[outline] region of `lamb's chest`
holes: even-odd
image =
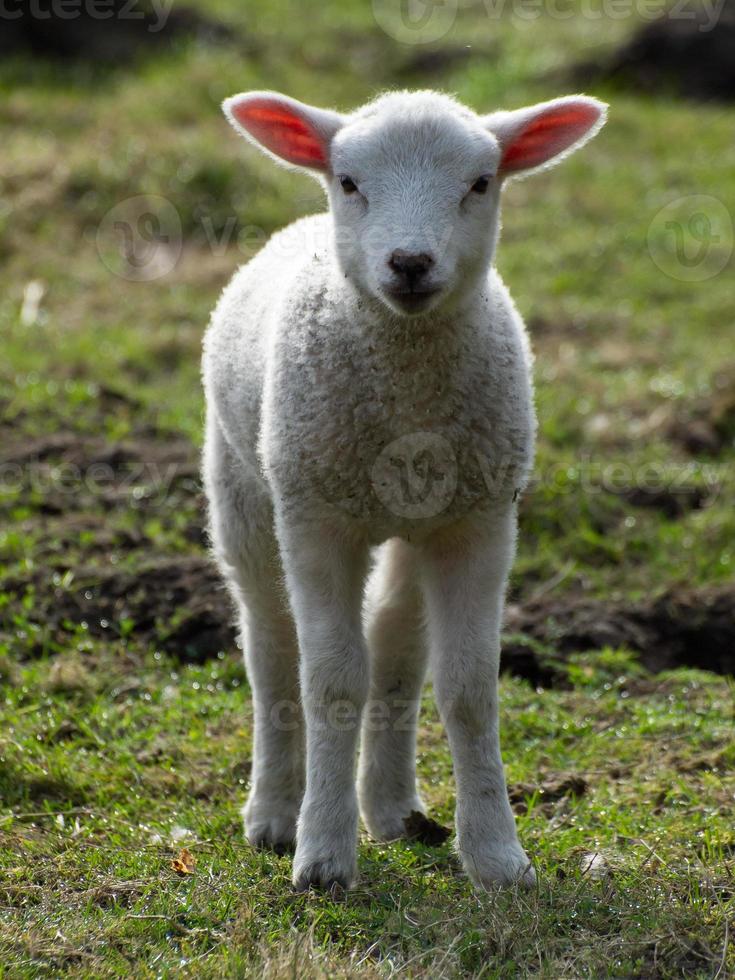
[[[529,420],[518,416],[518,406],[504,397],[509,365],[493,364],[491,352],[468,351],[458,341],[420,335],[395,344],[377,344],[373,338],[342,338],[327,344],[316,339],[279,359],[270,398],[267,464],[281,492],[295,507],[329,507],[381,529],[379,535],[402,534],[421,525],[434,525],[456,520],[476,508],[502,498],[511,499],[524,481],[530,454]],[[503,367],[503,384],[498,372]]]

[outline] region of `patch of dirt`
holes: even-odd
[[[76,511],[88,512],[96,506],[108,510],[123,503],[134,508],[140,508],[153,501],[161,502],[177,491],[195,497],[199,490],[199,463],[197,450],[188,440],[177,436],[166,437],[159,433],[146,434],[114,442],[101,437],[80,435],[71,431],[61,431],[53,435],[10,442],[2,448],[2,475],[5,488],[16,490],[24,500],[36,500],[39,513],[54,516]]]
[[[53,460],[83,467],[95,465],[108,465],[116,472],[133,462],[153,462],[159,465],[170,464],[183,465],[196,471],[196,451],[190,442],[180,437],[149,439],[143,438],[130,441],[111,442],[101,437],[85,437],[71,431],[62,431],[51,435],[7,445],[3,449],[3,461],[8,464],[24,464]]]
[[[156,7],[148,0],[106,0],[104,17],[91,5],[75,4],[72,14],[55,4],[43,5],[43,16],[38,16],[32,7],[26,11],[19,4],[12,18],[4,20],[0,41],[0,55],[25,53],[37,58],[91,63],[105,69],[133,60],[144,54],[159,51],[173,41],[185,37],[210,42],[226,41],[235,37],[232,29],[209,16],[187,7]]]
[[[643,26],[626,42],[602,62],[586,63],[573,70],[574,81],[581,85],[613,81],[644,92],[675,93],[684,98],[704,100],[731,101],[735,98],[735,0],[726,0],[721,9],[691,4],[687,6],[685,15],[675,7],[671,12]]]
[[[626,646],[639,654],[642,664],[654,673],[679,667],[694,667],[735,676],[735,585],[671,590],[655,600],[629,604],[566,596],[538,598],[522,606],[508,605],[501,670],[530,680],[535,686],[554,686],[566,681],[562,661],[568,654]],[[128,635],[138,643],[151,644],[181,659],[199,662],[235,647],[232,603],[215,566],[204,556],[181,556],[161,559],[134,570],[112,568],[76,570],[70,583],[65,575],[55,575],[55,585],[43,570],[29,580],[6,581],[3,588],[20,602],[30,584],[35,589],[34,618],[53,635],[65,633],[72,624],[86,623],[92,636],[116,636],[123,620],[132,624]]]
[[[666,760],[667,764],[672,766],[682,773],[711,772],[725,774],[731,771],[733,759],[733,749],[730,744],[725,747],[709,751],[696,756],[674,754]]]
[[[144,533],[110,526],[104,515],[112,510],[147,508],[155,518],[188,504],[193,515],[200,500],[198,451],[185,439],[142,429],[135,437],[116,442],[66,431],[24,442],[14,441],[3,448],[3,480],[16,479],[20,499],[29,501],[36,512],[21,525],[28,530],[43,528],[38,554],[46,557],[31,575],[3,581],[3,589],[12,595],[0,631],[12,636],[13,618],[29,588],[33,588],[33,617],[41,628],[38,653],[47,637],[58,638],[84,621],[91,635],[117,637],[122,631],[137,643],[153,645],[184,660],[200,661],[234,647],[233,611],[227,591],[214,565],[202,554],[153,558],[155,545]],[[547,596],[508,607],[501,669],[543,687],[566,682],[562,660],[572,653],[625,646],[639,653],[642,664],[653,672],[684,666],[735,675],[735,585],[696,589],[675,588],[657,599],[630,604],[564,596]],[[629,501],[637,506],[654,506],[673,516],[706,503],[701,490],[688,488],[686,493],[645,494]],[[80,567],[77,558],[67,569],[59,552],[59,541],[80,541],[80,550],[96,564]],[[116,551],[141,552],[145,557],[141,567],[120,567],[108,560]],[[201,520],[194,519],[187,537],[200,545],[205,540]],[[713,386],[719,406],[726,384]]]
[[[538,807],[545,815],[550,816],[554,813],[554,804],[566,798],[578,798],[585,794],[588,788],[588,783],[582,776],[571,773],[563,773],[547,777],[538,785],[531,783],[517,783],[509,785],[508,791],[511,804],[516,811],[525,813],[528,799],[538,794]]]
[[[695,510],[703,509],[709,498],[707,492],[699,487],[683,487],[675,489],[664,487],[653,489],[648,489],[641,487],[632,487],[615,493],[633,506],[641,508],[657,510],[669,519],[675,519]]]
[[[31,584],[35,590],[34,616],[53,635],[62,634],[72,627],[86,622],[89,633],[94,636],[118,637],[122,622],[129,621],[131,625],[128,635],[138,643],[151,644],[184,660],[201,661],[216,656],[219,651],[233,648],[235,641],[232,606],[216,568],[206,557],[182,556],[163,559],[133,571],[113,568],[76,571],[71,583],[53,584],[46,573],[40,572],[31,580],[5,581],[4,590],[20,598]]]
[[[503,637],[500,668],[501,672],[527,680],[536,688],[569,686],[560,658],[547,652],[543,645],[538,643],[528,634],[516,631],[514,622],[506,622],[506,630],[512,635]]]
[[[120,528],[112,524],[109,515],[90,513],[74,513],[70,514],[45,514],[39,518],[31,518],[19,523],[18,528],[21,533],[31,533],[40,529],[42,534],[35,551],[36,558],[50,559],[58,554],[58,541],[79,541],[85,557],[89,559],[98,558],[110,560],[113,555],[130,552],[150,545],[150,538],[138,528]]]
[[[653,673],[680,667],[692,667],[724,674],[735,674],[735,584],[714,587],[672,589],[657,599],[635,603],[610,603],[594,599],[567,597],[544,597],[521,606],[509,605],[506,614],[506,629],[554,650],[556,656],[611,647],[627,647],[638,653],[642,664]],[[515,674],[518,664],[527,669],[530,646],[511,639],[503,648],[501,668]],[[537,683],[532,666],[530,673],[521,673]]]
[[[677,412],[668,423],[666,431],[668,438],[682,446],[686,451],[693,455],[707,454],[717,455],[728,449],[735,449],[735,365],[731,365],[726,369],[718,372],[712,380],[712,394]],[[735,47],[732,55],[735,63]]]
[[[414,810],[403,821],[406,833],[409,839],[414,840],[429,846],[440,846],[449,838],[451,831],[433,819],[419,811]]]

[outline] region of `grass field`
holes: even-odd
[[[244,843],[238,812],[248,788],[250,733],[247,682],[228,625],[227,603],[207,563],[197,457],[201,440],[200,339],[218,292],[262,237],[294,217],[322,207],[315,183],[275,168],[236,139],[217,110],[221,98],[247,88],[276,88],[306,100],[349,109],[385,86],[432,86],[455,92],[476,109],[514,107],[571,90],[569,65],[596,57],[636,27],[636,20],[585,15],[524,17],[522,7],[449,6],[448,32],[431,44],[407,43],[384,2],[202,2],[199,8],[231,25],[233,37],[217,45],[186,42],[120,69],[4,58],[0,66],[0,409],[0,977],[133,976],[708,977],[735,976],[733,678],[699,669],[718,643],[720,664],[733,664],[735,549],[735,384],[732,204],[735,199],[735,108],[679,102],[662,94],[596,88],[612,105],[608,126],[590,146],[559,168],[507,189],[499,266],[530,325],[536,352],[540,429],[537,479],[522,505],[520,550],[509,596],[520,625],[507,643],[555,666],[543,690],[520,668],[503,679],[503,753],[520,834],[540,873],[538,891],[475,896],[447,845],[360,843],[360,886],[342,899],[291,893],[289,858],[252,850]],[[668,609],[681,597],[720,620],[680,643],[664,621],[645,650],[599,642],[570,653],[563,620],[585,601],[598,611]],[[432,817],[451,827],[454,799],[449,755],[432,700],[427,694],[420,739],[420,777]],[[553,603],[560,623],[524,636],[524,610]],[[182,846],[197,860],[192,874],[178,874],[170,864]]]

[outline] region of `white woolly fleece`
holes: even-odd
[[[478,887],[535,877],[518,839],[507,795],[499,744],[497,680],[504,592],[516,540],[516,501],[532,467],[535,427],[529,346],[522,321],[493,264],[503,180],[554,163],[594,134],[604,121],[605,107],[591,98],[575,96],[483,117],[438,92],[390,93],[349,115],[317,109],[275,93],[257,92],[228,99],[224,109],[234,126],[273,157],[318,176],[328,194],[329,212],[300,220],[277,234],[234,278],[221,297],[205,339],[203,369],[208,412],[204,470],[214,551],[238,606],[255,711],[252,787],[243,815],[249,841],[280,846],[296,842],[293,879],[297,887],[350,885],[355,880],[358,811],[372,836],[387,840],[405,833],[405,818],[423,807],[414,778],[416,717],[427,660],[433,665],[435,692],[452,748],[457,786],[456,839],[465,868]],[[361,747],[357,787],[353,772],[360,731]]]

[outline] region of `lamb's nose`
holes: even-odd
[[[395,249],[391,255],[388,264],[395,273],[404,277],[411,286],[422,279],[434,263],[434,259],[429,253],[413,253],[400,249]]]

